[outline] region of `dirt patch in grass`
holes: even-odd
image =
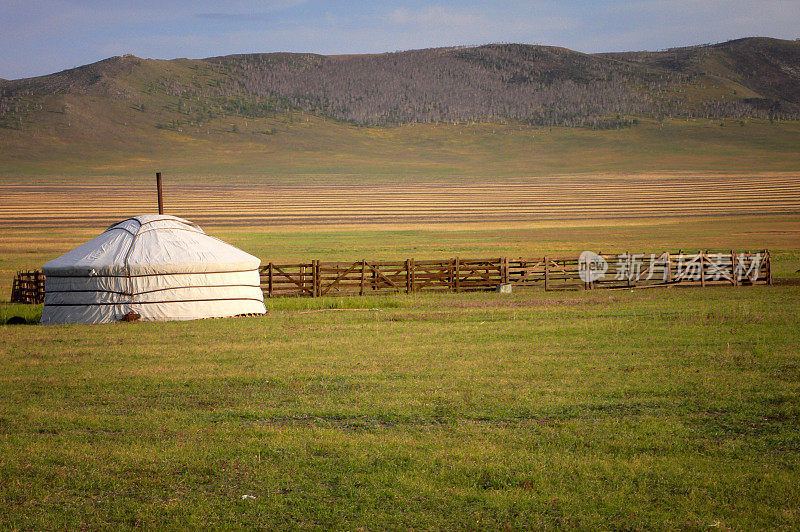
[[[773,285],[786,286],[800,286],[800,277],[793,278],[773,278]]]
[[[606,305],[620,300],[618,298],[610,297],[586,298],[576,298],[554,299],[543,297],[541,293],[537,293],[523,299],[511,299],[507,300],[497,299],[448,300],[440,302],[442,307],[471,309],[472,308],[518,308],[541,307],[580,306],[595,305]]]

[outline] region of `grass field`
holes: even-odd
[[[348,176],[379,184],[422,178],[444,179],[468,176],[485,179],[539,176],[617,173],[713,172],[736,173],[800,171],[800,122],[692,120],[642,121],[634,127],[611,131],[558,127],[536,127],[520,124],[419,124],[386,128],[362,127],[306,115],[265,119],[236,119],[182,132],[155,129],[152,125],[119,124],[121,116],[139,113],[120,103],[109,116],[91,118],[93,137],[75,136],[68,127],[17,130],[0,129],[0,177],[6,179],[66,176],[77,181],[87,177],[150,178],[154,171],[162,171],[166,177],[205,181],[235,178],[280,181],[326,181]]]
[[[436,528],[796,528],[800,522],[800,422],[799,288],[791,283],[767,287],[552,293],[530,290],[507,296],[488,293],[272,300],[267,317],[101,326],[0,326],[0,526],[7,528],[231,527]],[[773,249],[777,278],[796,279],[800,263],[800,219],[790,215],[607,220],[311,227],[209,226],[208,231],[260,256],[277,259],[370,257],[389,258],[576,252],[585,248],[602,250],[729,247]],[[45,228],[3,230],[3,275],[9,281],[14,268],[41,264],[97,233],[96,229]],[[0,304],[0,320],[20,314],[35,322],[42,308]]]
[[[258,135],[252,122],[221,139],[161,132],[145,146],[112,137],[103,143],[59,144],[57,136],[42,135],[38,145],[3,137],[0,168],[0,299],[7,299],[15,270],[37,267],[96,235],[113,221],[155,210],[152,171],[165,172],[166,212],[198,221],[210,233],[270,261],[573,255],[587,249],[602,252],[770,248],[775,286],[576,292],[518,291],[510,296],[491,293],[269,300],[266,317],[99,326],[0,326],[0,528],[255,528],[442,529],[555,528],[610,529],[795,529],[800,527],[800,284],[799,137],[796,124],[645,123],[631,129],[606,132],[490,125],[360,128],[312,119],[274,125],[275,135]],[[16,314],[36,322],[42,307],[0,304],[0,323]]]
[[[679,289],[641,292],[466,294],[274,301],[266,318],[97,326],[2,326],[3,371],[0,380],[0,522],[4,528],[209,527],[462,528],[793,529],[800,525],[800,376],[798,287]],[[313,312],[339,306],[359,309]]]

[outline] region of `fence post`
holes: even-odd
[[[312,297],[318,297],[320,292],[319,287],[319,260],[315,258],[312,262]]]
[[[544,258],[545,267],[544,284],[544,288],[546,292],[548,289],[549,267],[549,259],[546,255]]]
[[[592,285],[592,280],[590,268],[588,260],[583,264],[583,270],[584,290],[590,290],[594,287]],[[581,268],[580,259],[578,259],[577,270],[579,280],[581,277]]]
[[[360,295],[362,296],[364,295],[365,281],[366,259],[362,259],[361,269],[360,286]]]
[[[626,281],[628,289],[629,288],[631,287],[632,267],[631,259],[631,255],[629,251],[625,251],[626,257],[626,262],[627,266],[626,267],[627,277]]]
[[[310,294],[311,297],[315,297],[315,289],[316,285],[315,278],[315,262],[316,262],[313,258],[311,261],[310,279],[311,283]]]
[[[409,265],[410,291],[413,293],[415,290],[415,261],[412,257],[410,260],[409,258]]]
[[[410,259],[406,259],[405,261],[406,277],[406,292],[407,294],[411,292],[411,280],[410,263]]]
[[[450,259],[449,262],[448,269],[449,279],[448,277],[449,284],[449,288],[451,291],[455,291],[455,259]]]
[[[270,262],[268,265],[268,297],[271,298],[273,294],[273,264]]]
[[[705,254],[703,250],[700,250],[699,254],[700,266],[701,287],[705,287]]]
[[[767,271],[768,277],[767,281],[768,285],[772,285],[773,284],[773,280],[771,266],[771,255],[769,251],[765,249],[764,252],[766,257]]]
[[[460,287],[460,261],[457,256],[454,260],[454,291],[459,293]]]
[[[578,275],[580,279],[582,272],[583,274],[584,290],[591,290],[591,279],[590,275],[589,262],[585,261],[582,266],[579,259],[578,266]],[[583,266],[583,268],[580,267]]]
[[[731,268],[730,272],[731,276],[731,281],[733,286],[738,286],[738,276],[736,272],[736,262],[734,250],[730,250]]]

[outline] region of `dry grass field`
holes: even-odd
[[[594,175],[491,179],[456,179],[372,180],[368,178],[314,178],[270,181],[267,177],[260,180],[215,182],[210,179],[177,178],[164,186],[167,213],[214,225],[297,226],[367,224],[435,224],[643,218],[762,214],[800,214],[800,173],[766,173],[726,174],[681,173],[671,174]],[[136,213],[152,212],[156,204],[153,180],[74,178],[32,183],[28,180],[6,180],[0,184],[0,228],[50,228],[103,226]]]
[[[0,176],[4,182],[21,178],[27,181],[65,177],[75,182],[89,176],[106,181],[109,176],[137,180],[160,169],[167,178],[205,176],[225,183],[239,175],[255,181],[269,175],[274,180],[326,181],[350,175],[366,183],[387,184],[419,179],[478,177],[487,180],[525,176],[718,172],[727,175],[749,172],[797,172],[800,168],[800,122],[747,121],[742,125],[714,120],[642,120],[636,127],[598,132],[589,128],[537,127],[521,124],[417,124],[393,127],[362,127],[304,114],[288,121],[287,117],[253,120],[238,118],[216,123],[217,132],[180,132],[145,127],[128,129],[115,126],[111,116],[83,118],[92,124],[90,137],[75,136],[70,128],[14,130],[0,128]],[[138,113],[123,105],[115,114]],[[230,132],[234,124],[239,132]]]

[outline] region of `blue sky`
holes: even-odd
[[[234,53],[292,51],[329,54],[370,53],[449,45],[513,42],[562,46],[584,52],[660,49],[675,46],[715,42],[754,35],[793,39],[800,37],[800,2],[796,0],[734,0],[530,1],[440,1],[426,2],[277,0],[273,1],[156,1],[0,0],[0,78],[11,79],[45,74],[127,53],[149,58],[204,57]]]

